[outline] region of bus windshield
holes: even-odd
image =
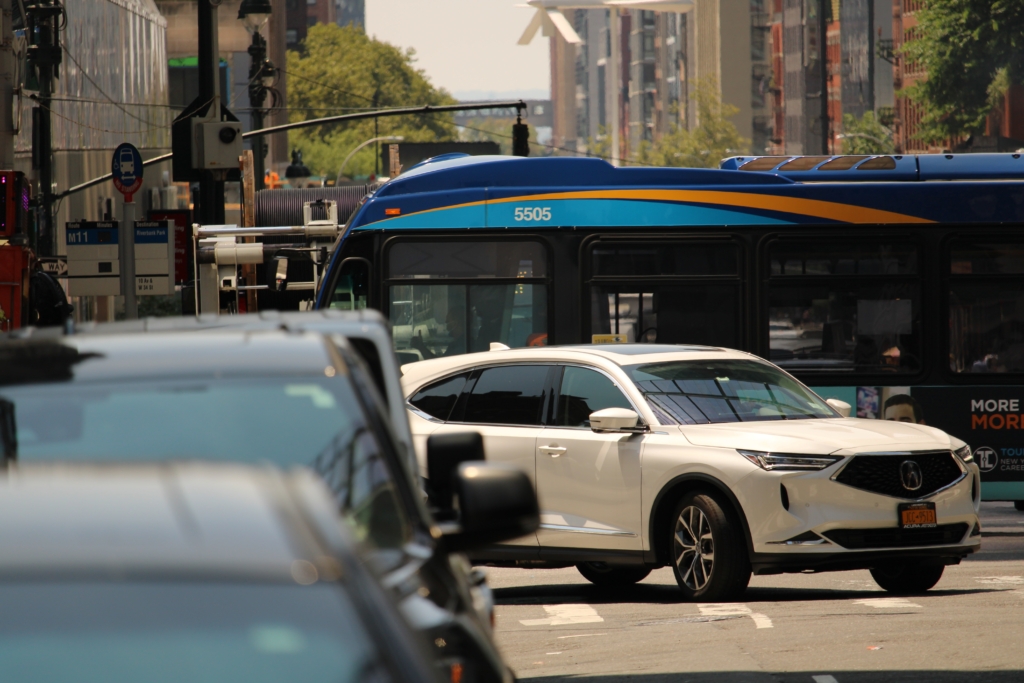
[[[626,368],[662,424],[699,424],[825,418],[839,417],[825,402],[804,386],[784,373],[763,362],[741,360],[703,361],[680,361],[635,366]]]

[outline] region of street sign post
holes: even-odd
[[[125,318],[130,319],[138,319],[138,310],[136,288],[135,257],[135,206],[132,195],[141,187],[143,178],[143,166],[141,156],[136,148],[131,143],[123,143],[115,149],[112,162],[112,174],[115,187],[124,197],[122,224],[119,244],[121,267],[121,289],[125,298]]]
[[[116,222],[82,222],[67,223],[65,232],[67,261],[68,293],[72,296],[116,296],[122,293],[120,274],[119,243],[118,226]]]
[[[135,290],[137,295],[169,295],[174,292],[175,240],[174,224],[170,221],[150,221],[135,223],[135,261],[136,265]]]
[[[68,262],[66,256],[55,256],[51,257],[38,257],[36,262],[40,265],[41,270],[59,278],[64,278],[68,276]]]

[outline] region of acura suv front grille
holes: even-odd
[[[964,475],[953,454],[949,451],[899,454],[867,454],[854,456],[833,480],[858,489],[893,497],[915,499],[925,497],[954,483]]]

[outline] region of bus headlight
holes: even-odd
[[[744,450],[737,450],[742,456],[755,465],[767,471],[777,470],[782,471],[798,471],[821,470],[843,459],[843,456],[778,453],[763,452]]]

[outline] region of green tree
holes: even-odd
[[[740,111],[737,107],[722,102],[717,82],[712,76],[696,81],[693,96],[697,111],[698,124],[692,131],[675,122],[669,132],[653,143],[644,143],[637,154],[637,162],[642,165],[705,168],[717,168],[723,158],[736,155],[745,154],[751,141],[742,137],[730,119]]]
[[[1019,0],[926,0],[925,6],[918,14],[917,39],[906,43],[902,51],[902,59],[927,71],[927,78],[906,89],[906,94],[925,107],[919,138],[928,141],[945,139],[984,131],[986,117],[1011,83],[1020,83],[1024,77],[1024,3]]]
[[[891,130],[881,124],[876,118],[874,112],[868,110],[860,119],[851,114],[844,114],[843,121],[842,147],[844,154],[860,155],[893,154],[895,150]]]
[[[414,67],[415,53],[369,37],[362,31],[350,26],[340,27],[334,24],[319,24],[310,28],[299,50],[288,52],[288,102],[291,122],[378,108],[452,104],[456,102],[445,90],[433,87],[423,71]],[[290,133],[290,146],[302,150],[305,162],[314,174],[334,177],[344,159],[359,144],[375,136],[374,120],[369,119],[300,129]],[[456,131],[450,113],[378,118],[377,136],[400,135],[407,142],[431,142],[457,139]],[[373,146],[368,146],[350,161],[345,173],[349,177],[374,173],[376,163]]]

